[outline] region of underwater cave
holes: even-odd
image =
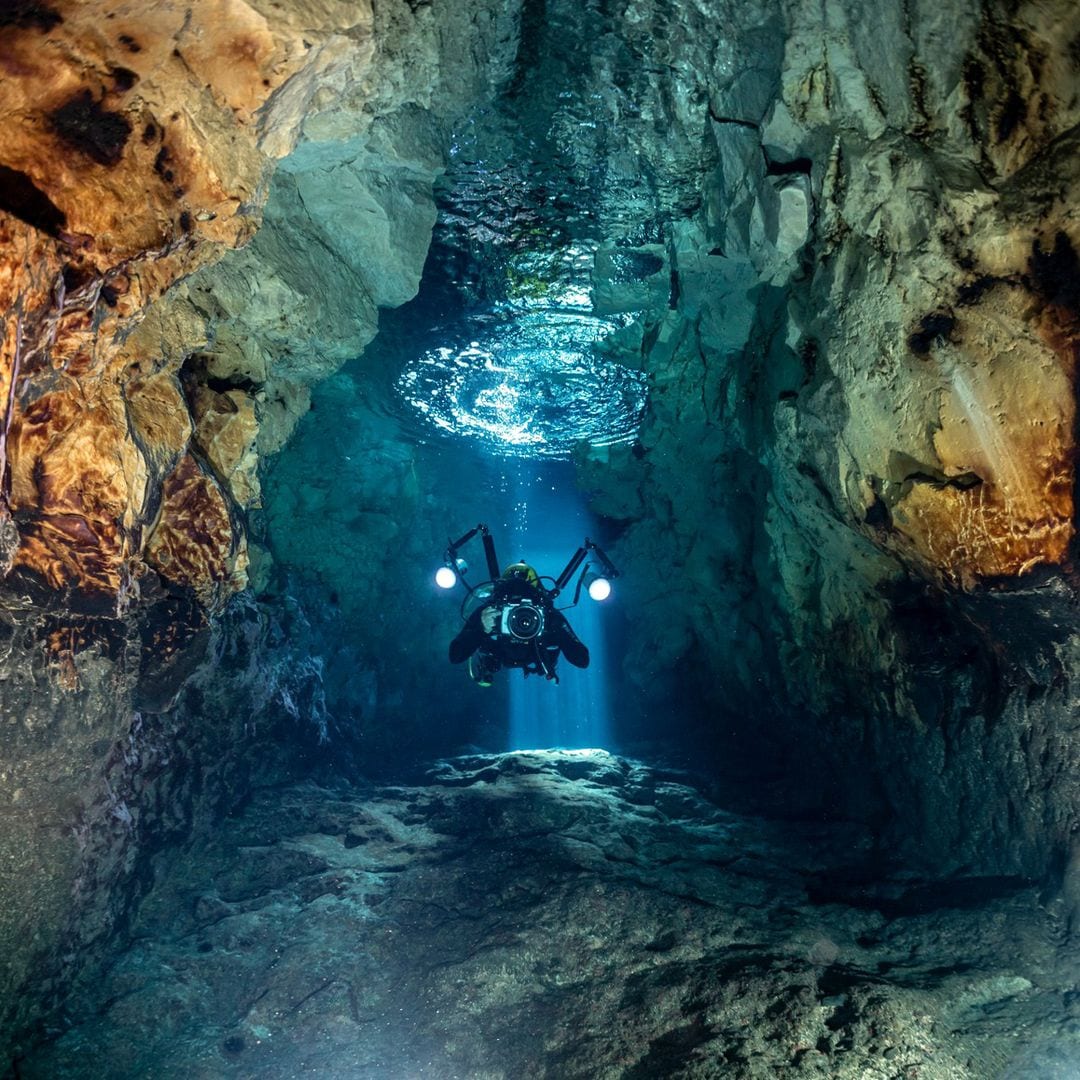
[[[956,0],[870,7],[859,0],[301,0],[21,3],[0,14],[0,304],[6,309],[0,372],[0,1028],[9,1078],[730,1078],[734,1080],[1073,1080],[1080,1075],[1080,652],[1076,375],[1080,348],[1080,14],[1072,0]]]

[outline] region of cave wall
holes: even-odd
[[[4,668],[2,711],[4,754],[0,816],[0,893],[3,897],[0,935],[5,963],[0,971],[0,1043],[13,1066],[30,1045],[60,1030],[63,1002],[98,971],[155,879],[155,858],[169,842],[185,838],[194,827],[210,828],[249,796],[254,786],[301,775],[318,765],[324,750],[327,716],[318,662],[291,647],[293,631],[288,612],[271,613],[240,597],[192,639],[169,646],[174,625],[84,619],[79,622],[4,613],[0,621]],[[54,633],[84,637],[63,680],[46,662],[41,647],[42,623]],[[171,654],[171,666],[155,662],[155,676],[146,679],[145,653]]]
[[[0,683],[5,762],[0,790],[1,908],[0,1040],[28,1038],[119,928],[136,902],[160,844],[243,797],[253,782],[303,767],[329,734],[320,660],[291,650],[309,639],[305,612],[283,597],[273,608],[254,609],[248,588],[265,584],[269,566],[260,545],[260,460],[280,447],[309,405],[308,388],[374,336],[378,305],[400,304],[416,290],[434,215],[431,191],[456,113],[497,86],[512,55],[516,5],[319,4],[314,7],[216,2],[135,10],[88,2],[74,5],[19,4],[0,14],[0,107],[9,131],[0,154],[0,305],[5,311],[0,393],[0,531],[3,661]]]
[[[431,184],[442,168],[451,119],[498,84],[512,56],[515,5],[493,4],[458,11],[400,4],[259,10],[240,2],[127,17],[84,3],[65,15],[40,5],[17,6],[6,19],[4,112],[18,131],[5,151],[1,210],[10,259],[0,301],[6,312],[4,449],[10,465],[5,514],[8,562],[37,584],[71,593],[68,602],[121,612],[136,600],[144,576],[195,590],[210,607],[245,586],[249,555],[242,511],[258,505],[257,456],[278,449],[307,405],[307,387],[356,354],[374,336],[378,306],[395,306],[415,294],[434,218]]]
[[[656,673],[675,670],[701,688],[720,728],[736,727],[788,763],[793,804],[876,819],[885,842],[922,865],[1038,875],[1068,853],[1076,826],[1073,729],[1074,373],[1076,353],[1077,17],[1070,4],[909,5],[868,18],[861,5],[785,5],[780,79],[774,90],[751,101],[712,86],[707,125],[717,164],[702,180],[702,207],[692,223],[674,227],[668,255],[680,290],[671,311],[655,312],[641,351],[653,381],[652,411],[636,448],[583,462],[583,485],[597,489],[597,506],[627,527],[619,552],[634,578],[660,577],[637,594],[649,625],[627,663],[628,673],[664,697],[673,687]]]

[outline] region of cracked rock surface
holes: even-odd
[[[71,999],[66,1032],[19,1062],[21,1077],[421,1076],[688,1077],[972,1078],[1073,1076],[1080,1059],[1075,950],[1065,944],[1070,913],[1061,903],[1042,905],[1037,888],[1016,879],[919,880],[882,869],[881,854],[856,827],[772,822],[725,811],[688,777],[596,751],[540,751],[442,761],[413,781],[391,786],[265,788],[241,811],[167,858],[133,928],[134,943]]]

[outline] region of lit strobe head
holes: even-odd
[[[448,557],[446,563],[437,570],[435,577],[436,584],[442,589],[451,589],[457,584],[459,579],[467,573],[468,567],[467,561],[460,557],[452,559]]]
[[[606,600],[611,596],[612,588],[610,581],[604,577],[590,573],[586,578],[588,593],[591,599],[598,602]]]

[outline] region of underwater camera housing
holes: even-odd
[[[532,641],[543,633],[544,625],[544,613],[541,607],[527,600],[505,604],[502,609],[499,624],[499,633],[518,642]]]

